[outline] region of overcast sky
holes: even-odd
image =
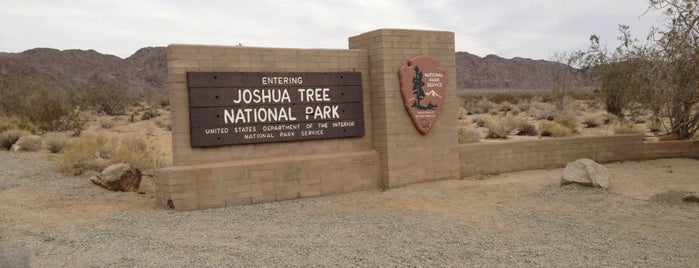
[[[172,43],[189,44],[235,45],[240,43],[247,46],[306,48],[347,48],[347,38],[376,29],[387,28],[442,30],[455,32],[456,51],[464,51],[481,56],[495,54],[506,58],[519,57],[538,59],[551,59],[554,53],[586,48],[590,34],[598,34],[612,46],[616,43],[618,23],[630,25],[633,35],[644,39],[650,26],[658,23],[659,12],[654,12],[643,15],[647,7],[647,0],[467,0],[459,1],[437,0],[374,0],[278,1],[264,0],[242,1],[206,0],[202,1],[168,0],[111,1],[77,0],[66,1],[2,0],[0,6],[0,52],[18,52],[37,47],[48,47],[60,49],[91,49],[125,58],[144,46],[165,46]]]

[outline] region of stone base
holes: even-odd
[[[236,205],[259,203],[337,194],[381,188],[381,180],[379,169],[379,152],[372,150],[367,151],[274,158],[254,160],[219,162],[214,163],[167,167],[156,172],[156,202],[159,207],[181,210],[203,209]]]

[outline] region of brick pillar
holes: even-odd
[[[456,80],[454,36],[453,32],[412,30],[380,29],[349,38],[349,49],[364,49],[368,51],[370,67],[374,147],[380,154],[380,167],[382,179],[385,187],[392,188],[414,183],[446,179],[459,178],[459,162],[456,113],[458,104],[456,92]],[[426,55],[436,59],[439,67],[446,69],[446,79],[447,87],[441,112],[430,132],[423,136],[417,131],[405,109],[401,95],[398,72],[399,68],[412,58],[420,55]]]

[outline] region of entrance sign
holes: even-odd
[[[361,72],[319,73],[276,73],[254,72],[187,72],[187,83],[189,96],[191,141],[191,147],[201,147],[272,142],[354,137],[364,136],[364,127],[361,76]]]
[[[427,134],[431,129],[442,107],[446,90],[445,69],[438,67],[435,59],[428,56],[418,56],[413,58],[405,65],[401,66],[399,70],[400,88],[405,107],[413,122],[417,130],[423,134]]]

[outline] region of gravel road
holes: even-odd
[[[676,202],[658,202],[619,193],[570,185],[562,187],[556,185],[562,169],[518,172],[485,177],[420,184],[387,191],[370,191],[327,197],[190,212],[176,212],[154,208],[152,181],[143,181],[144,194],[108,192],[91,184],[87,178],[54,173],[46,154],[0,152],[0,267],[173,267],[328,266],[393,267],[397,266],[470,267],[552,266],[561,267],[698,267],[699,261],[699,204]],[[699,189],[699,160],[673,159],[608,165],[613,174],[622,174],[627,169],[658,166],[657,173],[667,175],[667,164],[675,172],[671,175],[697,182],[683,188]],[[632,183],[643,178],[627,178],[616,183]],[[655,169],[649,169],[648,176],[654,176]]]

